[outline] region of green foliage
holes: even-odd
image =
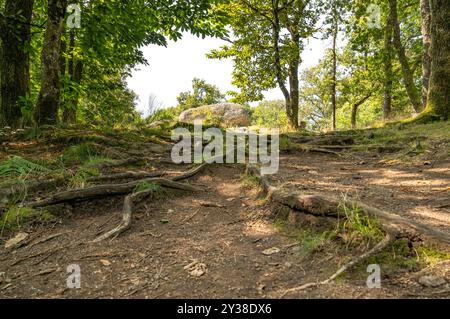
[[[50,170],[42,165],[32,162],[23,158],[19,156],[10,156],[7,160],[3,161],[0,165],[0,176],[11,177],[24,177],[32,174],[39,173],[48,173]]]
[[[50,221],[54,219],[53,215],[46,211],[36,210],[27,207],[11,206],[0,218],[0,224],[1,234],[5,231],[13,231],[17,230],[33,221],[39,221],[43,222]]]
[[[194,78],[192,82],[192,91],[182,92],[177,98],[179,105],[183,110],[197,107],[207,105],[216,104],[225,101],[225,95],[221,93],[219,89],[215,86],[207,83],[205,80]]]
[[[246,175],[242,178],[241,183],[242,187],[246,189],[250,189],[252,188],[259,187],[260,186],[260,182],[258,178],[255,176],[250,175]]]
[[[84,142],[84,143],[73,145],[67,148],[62,156],[62,160],[66,163],[70,164],[81,163],[89,160],[99,155],[93,143],[89,142]]]
[[[406,239],[400,239],[393,242],[389,248],[368,259],[365,265],[356,266],[355,275],[359,278],[363,279],[367,278],[366,264],[377,264],[382,267],[384,276],[390,276],[398,274],[400,272],[416,272],[427,267],[431,267],[439,262],[447,260],[450,258],[450,254],[432,246],[421,244],[416,247]]]
[[[167,194],[166,190],[160,185],[156,183],[142,182],[136,186],[133,192],[135,194],[140,192],[147,191],[151,191],[153,196],[156,198],[162,198],[166,196]]]
[[[259,104],[252,112],[252,124],[260,127],[269,128],[273,128],[286,129],[288,126],[288,118],[286,113],[286,109],[284,101],[264,101]]]
[[[334,233],[329,231],[325,231],[312,227],[308,228],[302,227],[300,228],[295,225],[290,225],[285,216],[281,216],[279,215],[274,224],[275,228],[283,234],[298,241],[299,245],[299,249],[298,254],[303,258],[307,257],[314,253],[319,252],[326,248],[330,246],[334,237]],[[287,214],[290,212],[286,212]]]
[[[234,63],[233,78],[233,84],[239,88],[240,92],[235,94],[234,101],[241,103],[262,100],[264,91],[278,87],[277,75],[280,81],[286,83],[289,76],[289,66],[298,67],[300,54],[303,49],[303,40],[312,34],[319,12],[316,5],[318,1],[310,1],[306,2],[298,0],[286,2],[281,1],[257,0],[244,1],[240,0],[234,0],[225,3],[222,8],[230,14],[230,25],[233,33],[232,44],[224,46],[211,52],[208,56],[215,59],[221,59],[232,58]],[[280,36],[277,42],[279,50],[275,49],[274,38],[276,34],[275,27],[276,15],[279,19]],[[280,66],[282,74],[278,74],[276,65]],[[277,50],[281,60],[277,63]],[[278,10],[283,6],[284,10]],[[276,3],[279,7],[275,8]]]
[[[178,121],[178,118],[180,114],[184,111],[184,107],[182,106],[176,106],[178,107],[173,107],[157,110],[148,120],[150,123],[158,121],[170,121],[170,122],[174,121]]]
[[[106,162],[110,162],[111,160],[103,158],[98,157],[90,158],[90,159],[82,165],[80,167],[69,179],[69,187],[74,189],[79,188],[83,188],[87,186],[87,180],[92,177],[100,176],[100,173],[97,167],[98,165]]]
[[[349,207],[343,203],[340,208],[342,214],[339,219],[336,230],[336,235],[341,237],[348,246],[359,244],[366,242],[376,242],[383,238],[383,233],[380,222],[370,217],[360,208],[355,205]]]

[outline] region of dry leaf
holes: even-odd
[[[22,242],[28,237],[28,233],[18,233],[15,237],[9,240],[5,243],[5,249],[10,249],[8,248],[14,247],[21,243]]]
[[[280,249],[276,247],[272,247],[272,248],[267,249],[262,252],[265,255],[270,255],[275,254],[280,252]]]
[[[111,262],[109,260],[103,259],[99,261],[105,266],[110,266],[111,264]]]

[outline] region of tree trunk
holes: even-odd
[[[393,35],[393,25],[392,14],[388,18],[386,26],[384,44],[384,73],[385,71],[384,89],[383,116],[385,120],[390,119],[392,112],[392,99],[393,77],[393,67],[392,63],[394,54]]]
[[[4,16],[0,36],[2,41],[1,66],[1,88],[0,115],[1,125],[7,125],[16,128],[21,126],[21,121],[22,115],[21,108],[19,103],[22,98],[27,98],[29,94],[29,84],[30,80],[29,63],[29,52],[28,48],[31,37],[30,32],[34,0],[8,0],[5,5]]]
[[[421,0],[422,29],[423,43],[423,48],[422,69],[423,73],[422,88],[422,97],[423,107],[425,108],[427,104],[429,84],[430,80],[431,70],[431,57],[430,53],[431,43],[431,17],[430,0]]]
[[[431,74],[428,99],[427,110],[445,120],[450,118],[450,0],[431,0],[431,14],[432,18],[431,25]]]
[[[281,63],[280,50],[279,42],[280,40],[280,32],[281,28],[280,23],[280,19],[279,1],[275,0],[273,4],[273,12],[272,12],[274,20],[273,23],[273,43],[275,52],[274,53],[276,76],[276,80],[280,89],[282,92],[285,99],[287,118],[288,116],[289,125],[294,129],[298,128],[298,123],[295,122],[290,93],[286,86],[286,84],[283,78]]]
[[[61,38],[63,29],[65,12],[67,5],[67,0],[48,0],[48,18],[43,47],[42,52],[42,73],[41,88],[35,112],[35,119],[38,126],[43,125],[55,125],[58,121],[58,109],[60,101],[60,62]]]
[[[299,67],[299,62],[293,61],[290,67],[290,73],[289,77],[290,85],[290,103],[291,115],[289,120],[291,125],[295,130],[299,129],[299,77],[298,73]]]
[[[67,124],[73,124],[76,122],[76,118],[78,103],[79,96],[78,95],[78,90],[74,90],[74,85],[77,86],[81,84],[82,75],[83,71],[83,62],[74,57],[75,41],[75,31],[72,30],[70,37],[70,49],[69,72],[71,84],[69,88],[69,98],[68,102],[65,106],[63,113],[63,122]]]
[[[352,105],[351,124],[351,129],[355,129],[356,128],[357,112],[359,107],[363,104],[371,97],[373,93],[371,92],[365,96],[360,100]]]
[[[356,128],[356,124],[357,114],[358,107],[355,103],[354,105],[352,105],[351,122],[351,129],[355,129]]]
[[[414,82],[414,77],[407,58],[405,49],[401,41],[401,32],[398,17],[397,4],[397,0],[389,0],[390,8],[390,18],[392,19],[394,28],[393,39],[394,46],[396,47],[398,57],[402,68],[403,78],[406,90],[410,101],[412,105],[415,112],[418,113],[422,110],[422,104],[420,100],[419,94]]]
[[[332,82],[331,92],[332,112],[332,126],[333,130],[336,130],[337,126],[336,112],[337,110],[337,51],[336,53],[337,47],[338,25],[338,20],[337,22],[338,17],[336,12],[334,12],[335,17],[334,15],[333,38],[333,46],[332,51],[333,59]]]

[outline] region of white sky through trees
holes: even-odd
[[[212,60],[206,58],[206,53],[227,43],[223,40],[211,38],[200,39],[190,34],[185,34],[182,39],[176,42],[169,42],[168,47],[161,47],[154,45],[148,46],[143,49],[144,55],[149,62],[149,66],[139,66],[128,80],[128,85],[139,97],[137,104],[138,110],[146,114],[148,102],[150,95],[156,95],[159,103],[164,107],[177,106],[176,98],[180,92],[191,90],[192,79],[196,77],[205,80],[209,83],[217,86],[223,93],[232,90],[238,90],[231,84],[232,80],[233,61],[229,60]],[[302,55],[303,62],[300,69],[303,69],[315,65],[323,55],[327,47],[327,41],[311,39],[305,49]],[[284,99],[279,88],[266,92],[265,96],[267,100]]]

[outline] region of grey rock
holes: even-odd
[[[203,121],[203,124],[214,125],[218,125],[225,128],[232,127],[245,127],[250,125],[250,116],[242,105],[230,103],[219,103],[221,104],[207,105],[187,110],[181,113],[178,120],[183,123],[194,124],[194,121],[199,120]]]
[[[445,284],[446,284],[446,280],[443,278],[439,276],[431,275],[427,275],[419,278],[419,280],[418,280],[421,285],[427,287],[432,287],[432,288],[441,286]]]

